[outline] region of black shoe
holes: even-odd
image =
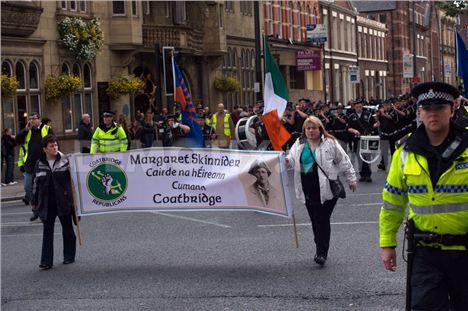
[[[75,260],[73,259],[68,259],[66,260],[65,261],[64,259],[63,264],[69,264],[74,263]]]
[[[40,217],[36,214],[32,214],[34,215],[30,217],[30,221],[32,222],[38,219]]]
[[[26,198],[22,198],[22,200],[25,205],[29,205],[30,203]]]
[[[39,267],[41,270],[47,270],[52,268],[52,265],[42,264],[40,264]]]
[[[326,257],[324,256],[316,256],[318,255],[314,256],[314,261],[321,266],[325,266],[324,265],[326,261]]]
[[[363,182],[367,180],[367,177],[363,176],[361,176],[359,180],[359,182]]]
[[[369,183],[373,181],[372,180],[370,176],[368,177],[367,177],[365,181]]]
[[[385,165],[381,163],[377,166],[378,168],[379,169],[385,171],[386,169]]]

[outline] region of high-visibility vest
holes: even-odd
[[[20,167],[24,165],[26,162],[28,155],[28,145],[32,135],[32,131],[30,129],[29,131],[22,146],[20,147],[19,152],[18,166]],[[42,125],[44,126],[41,129],[41,137],[43,138],[49,134],[49,132],[50,126],[46,125]]]
[[[404,149],[404,145],[395,151],[383,193],[383,206],[380,213],[380,247],[391,247],[396,246],[396,234],[405,216],[406,208],[409,208],[408,218],[414,221],[416,228],[425,232],[430,232],[441,235],[447,234],[456,235],[462,235],[468,233],[468,149],[455,159],[450,168],[441,175],[436,185],[432,186],[427,159],[423,156]],[[444,250],[462,250],[467,248],[463,246],[448,246],[438,245]]]
[[[123,128],[114,122],[112,126],[109,130],[105,131],[98,127],[94,133],[92,138],[91,145],[90,154],[94,154],[98,152],[102,153],[115,152],[123,152],[127,150],[128,146],[128,140],[125,132]]]
[[[229,137],[231,136],[231,132],[229,122],[229,118],[231,116],[227,113],[225,113],[224,118],[224,135]],[[212,117],[212,123],[211,125],[214,131],[216,131],[217,119],[217,113],[214,113]]]

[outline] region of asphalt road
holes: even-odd
[[[1,310],[380,310],[403,310],[405,298],[405,264],[401,258],[399,246],[399,269],[394,273],[387,272],[381,263],[378,245],[378,215],[386,172],[376,172],[373,176],[375,182],[360,184],[357,192],[339,201],[332,218],[332,238],[329,259],[322,269],[313,262],[314,246],[310,221],[304,207],[298,201],[295,208],[300,247],[296,248],[290,219],[253,212],[124,213],[83,217],[81,224],[83,246],[78,246],[76,262],[70,265],[63,265],[60,225],[56,224],[54,269],[43,271],[38,270],[42,237],[42,223],[29,223],[30,212],[21,202],[13,202],[2,204],[1,251]]]

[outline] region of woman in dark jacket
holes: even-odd
[[[10,128],[3,129],[1,141],[2,145],[1,151],[2,153],[2,162],[5,161],[5,174],[4,185],[13,185],[18,183],[14,181],[14,157],[15,151],[14,153],[15,141],[14,137],[12,134],[12,129]]]
[[[39,267],[44,270],[52,268],[53,264],[53,248],[54,226],[56,216],[58,216],[62,226],[64,257],[63,264],[69,264],[74,262],[76,250],[76,237],[73,229],[72,220],[73,200],[71,192],[71,178],[68,158],[58,150],[58,142],[56,137],[52,135],[47,135],[42,141],[42,145],[44,153],[40,159],[36,162],[33,192],[33,197],[31,203],[33,208],[38,214],[44,225],[42,251],[41,261]]]

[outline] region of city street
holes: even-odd
[[[295,208],[300,248],[295,247],[292,223],[290,219],[251,212],[123,213],[83,217],[81,224],[83,246],[77,246],[76,263],[63,266],[60,224],[56,223],[55,246],[55,260],[53,269],[44,271],[38,270],[42,237],[42,223],[29,223],[30,211],[19,201],[2,203],[2,285],[2,310],[249,310],[403,310],[405,303],[405,274],[406,266],[401,257],[401,233],[399,239],[397,273],[386,272],[381,262],[378,241],[378,216],[381,203],[381,192],[387,172],[374,171],[372,183],[359,183],[357,192],[338,202],[332,217],[332,238],[328,261],[323,269],[313,262],[314,250],[310,221],[304,206],[295,200]]]

